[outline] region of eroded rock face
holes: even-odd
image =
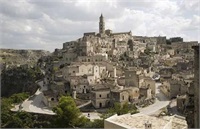
[[[40,58],[43,56],[46,56],[50,54],[50,52],[42,50],[23,50],[7,49],[0,49],[0,63],[5,63],[10,66],[24,65],[25,64],[34,65],[38,60]]]
[[[23,50],[5,49],[0,49],[0,63],[1,83],[1,92],[2,96],[4,96],[8,97],[14,93],[27,92],[31,94],[33,94],[38,88],[37,83],[36,85],[35,81],[42,78],[42,74],[40,70],[37,66],[38,59],[42,57],[47,56],[51,53],[50,52],[42,50]]]

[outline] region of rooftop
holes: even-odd
[[[96,85],[91,85],[92,89],[92,91],[109,91],[110,89],[110,88],[109,84],[94,84]]]
[[[172,129],[181,128],[187,127],[187,124],[185,119],[181,117],[175,115],[173,116],[167,116],[159,118],[158,117],[150,116],[142,114],[135,114],[133,115],[127,114],[119,116],[115,115],[105,120],[111,122],[118,125],[122,127],[135,128],[139,128],[144,129],[145,126],[143,125],[147,122],[150,122],[152,125],[152,129],[157,129],[166,127],[171,121],[172,123]]]

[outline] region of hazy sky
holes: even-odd
[[[131,30],[133,35],[150,36],[158,36],[158,35],[170,37],[174,37],[178,36],[183,37],[185,41],[194,40],[200,41],[200,0],[0,0],[0,24],[1,22],[0,30],[1,34],[0,47],[3,48],[28,49],[41,49],[53,51],[56,48],[62,48],[62,43],[68,41],[75,40],[83,36],[83,32],[98,32],[98,24],[100,15],[102,12],[105,17],[106,29],[110,29],[116,32],[129,31]]]

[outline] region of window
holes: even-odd
[[[122,100],[124,100],[124,96],[122,96]]]
[[[72,72],[75,73],[75,71]]]
[[[99,96],[101,99],[101,94]]]
[[[109,94],[107,94],[107,98],[109,98]]]
[[[84,88],[86,87],[85,85]]]

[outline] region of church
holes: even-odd
[[[112,33],[112,30],[108,29],[105,29],[105,23],[103,14],[101,14],[99,18],[99,33],[94,32],[90,32],[84,33],[84,36],[88,36],[91,35],[95,36],[96,35],[100,37],[111,36],[123,35],[132,36],[132,32],[131,31],[127,32]]]

